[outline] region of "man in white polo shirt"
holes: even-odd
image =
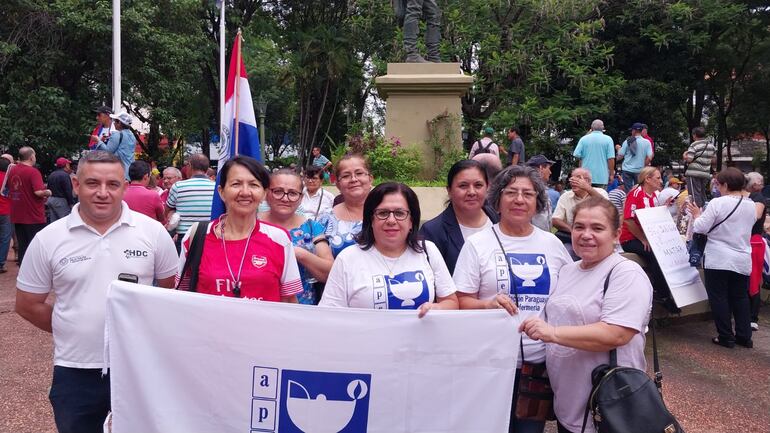
[[[106,295],[109,284],[121,274],[126,279],[149,285],[155,280],[162,287],[172,288],[178,264],[173,242],[159,222],[131,210],[122,200],[125,190],[123,165],[116,156],[105,151],[92,151],[79,160],[77,176],[72,182],[80,201],[68,216],[53,223],[38,233],[31,243],[17,279],[16,310],[18,314],[40,329],[53,333],[54,347],[54,374],[49,396],[59,433],[81,433],[102,432],[102,425],[110,407],[109,375],[102,376]],[[55,294],[55,303],[51,305],[44,302],[52,290]]]

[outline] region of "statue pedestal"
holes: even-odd
[[[387,75],[376,78],[375,83],[381,96],[386,100],[386,113],[385,134],[386,138],[397,137],[404,145],[416,145],[423,152],[423,177],[432,179],[438,169],[436,156],[430,141],[432,128],[436,136],[442,139],[442,148],[447,151],[451,148],[460,149],[462,145],[461,128],[461,104],[460,97],[465,94],[473,82],[473,78],[462,73],[459,63],[389,63],[387,67]]]

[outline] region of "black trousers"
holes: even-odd
[[[23,224],[15,223],[14,228],[18,245],[18,259],[20,265],[22,261],[27,248],[36,234],[44,228],[46,224]]]
[[[724,343],[734,343],[736,340],[746,342],[751,340],[752,332],[750,326],[750,311],[748,295],[749,276],[726,270],[704,269],[705,284],[714,321],[720,341]],[[735,322],[735,331],[733,334],[732,318]]]
[[[647,264],[647,270],[649,274],[654,291],[654,295],[656,299],[663,299],[671,297],[671,293],[667,283],[658,263],[652,251],[645,250],[642,242],[636,239],[625,242],[621,245],[624,251],[637,254],[644,259]]]

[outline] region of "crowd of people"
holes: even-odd
[[[0,257],[7,257],[5,209],[9,201],[18,244],[17,313],[37,327],[54,334],[54,375],[50,395],[59,432],[97,432],[109,408],[109,374],[102,375],[106,289],[114,279],[221,296],[342,308],[415,310],[419,318],[433,310],[500,309],[522,317],[519,359],[512,405],[510,432],[543,432],[546,421],[531,416],[519,405],[519,378],[536,366],[546,367],[555,395],[554,403],[559,432],[580,432],[593,368],[606,361],[607,352],[617,348],[618,364],[644,369],[645,330],[654,301],[674,314],[679,311],[635,212],[645,207],[668,206],[677,222],[685,218],[690,232],[707,234],[705,281],[718,335],[713,342],[725,347],[752,346],[751,333],[756,324],[762,261],[753,260],[759,247],[764,258],[762,180],[729,167],[714,176],[717,191],[704,209],[706,196],[714,150],[700,127],[683,158],[689,162],[685,182],[650,165],[653,147],[643,124],[633,124],[630,137],[617,146],[604,132],[601,120],[594,121],[573,152],[580,165],[566,178],[571,190],[562,193],[550,184],[552,160],[538,154],[524,161],[524,145],[515,127],[507,133],[511,143],[507,168],[490,168],[481,155],[500,155],[490,133],[475,145],[470,157],[453,164],[446,178],[447,206],[439,215],[423,223],[418,195],[404,183],[385,182],[376,186],[365,155],[347,154],[333,164],[315,148],[313,164],[301,171],[285,168],[272,173],[252,157],[238,155],[222,164],[217,181],[206,155],[194,154],[182,170],[170,166],[161,172],[150,164],[117,151],[128,138],[126,116],[112,114],[114,132],[105,125],[93,135],[93,149],[80,158],[73,173],[70,160],[61,157],[46,186],[36,168],[33,148],[21,148],[17,165],[0,158],[0,174],[9,194],[0,203]],[[225,212],[211,215],[214,197],[223,200]],[[686,183],[691,200],[681,202],[681,184]],[[338,196],[322,185],[335,178]],[[622,254],[636,253],[644,268]],[[51,291],[57,296],[53,304],[45,302]],[[615,161],[622,161],[617,175]]]

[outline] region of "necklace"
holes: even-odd
[[[226,214],[221,220],[220,227],[221,225],[221,236],[223,252],[225,257],[226,264],[232,280],[234,283],[233,293],[236,298],[240,298],[241,293],[240,289],[241,285],[240,279],[243,265],[251,237],[256,226],[256,222],[252,228],[246,241],[237,276],[234,274],[230,264],[225,243],[225,226]]]
[[[398,264],[401,258],[404,255],[405,249],[402,252],[396,259],[392,266],[389,265],[388,262],[383,254],[378,250],[377,251],[377,255],[382,263],[384,264],[388,271],[389,278],[394,278],[394,275],[393,270]]]

